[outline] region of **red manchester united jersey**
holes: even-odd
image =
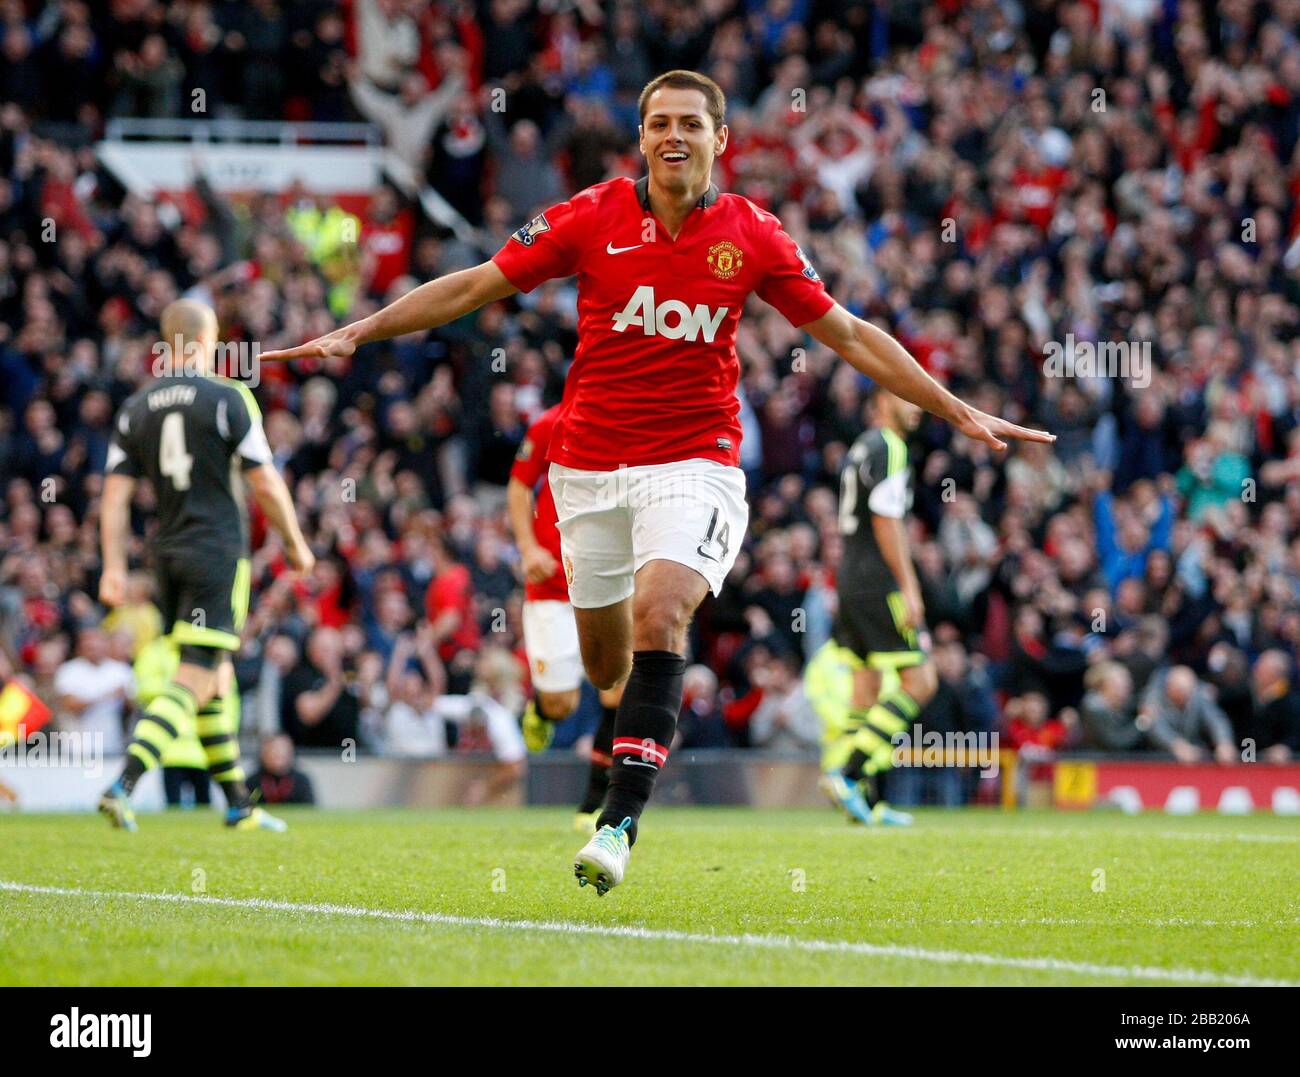
[[[549,453],[551,461],[589,471],[701,458],[736,465],[741,435],[735,392],[739,374],[734,338],[745,299],[754,292],[798,327],[822,317],[833,305],[817,273],[774,216],[739,196],[710,188],[687,218],[676,240],[654,219],[648,204],[648,180],[615,179],[593,186],[541,214],[513,234],[493,260],[516,288],[526,293],[548,279],[578,275],[578,344]]]
[[[555,406],[543,412],[529,428],[512,465],[511,477],[536,491],[532,531],[538,543],[554,557],[558,568],[548,579],[536,584],[529,582],[525,584],[525,601],[557,600],[567,602],[569,598],[565,574],[562,568],[561,544],[557,523],[557,510],[546,474],[549,463],[548,454],[560,406]]]

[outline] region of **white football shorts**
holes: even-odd
[[[579,689],[584,675],[575,617],[571,604],[558,600],[525,601],[522,611],[522,628],[532,684],[539,692],[560,693]]]
[[[585,471],[551,463],[548,475],[557,510],[563,560],[572,606],[579,608],[600,608],[620,602],[633,594],[635,572],[650,560],[666,559],[697,570],[717,595],[739,552],[748,522],[744,474],[740,469],[702,458],[683,461],[622,468],[615,471]]]

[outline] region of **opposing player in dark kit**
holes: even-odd
[[[848,754],[843,766],[823,774],[823,788],[854,820],[904,826],[912,821],[909,815],[890,809],[881,796],[880,779],[893,763],[893,736],[908,730],[937,688],[937,675],[931,661],[921,593],[908,543],[905,520],[912,499],[907,439],[921,418],[920,409],[887,391],[876,389],[872,402],[873,425],[850,447],[841,476],[839,519],[845,549],[837,574],[838,603],[833,638],[853,665],[853,694],[841,741]]]
[[[247,522],[242,485],[246,479],[272,525],[282,534],[291,566],[309,572],[315,559],[299,528],[290,494],[274,465],[256,401],[246,385],[211,374],[218,327],[212,308],[190,300],[177,300],[162,312],[161,375],[134,393],[118,412],[108,453],[101,512],[102,572],[99,595],[104,604],[115,607],[125,599],[129,508],[136,480],[148,477],[157,496],[159,528],[152,541],[164,627],[180,650],[180,665],[170,682],[154,697],[135,726],[123,773],[100,798],[99,808],[118,828],[137,829],[129,798],[140,776],[157,766],[168,746],[186,729],[196,729],[211,777],[220,785],[227,800],[227,825],[240,829],[284,830],[284,823],[250,804],[235,735],[224,713],[224,696],[233,679],[230,655],[238,649],[250,595]]]

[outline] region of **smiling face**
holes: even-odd
[[[653,185],[672,193],[703,191],[709,185],[713,160],[725,150],[729,133],[726,124],[716,127],[708,111],[705,95],[701,90],[664,86],[653,92],[647,100],[640,130],[640,150],[646,158]]]

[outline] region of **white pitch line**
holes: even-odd
[[[1162,838],[1182,840],[1213,841],[1222,841],[1229,840],[1242,842],[1269,843],[1292,843],[1300,841],[1300,835],[1236,833],[1222,834],[1209,834],[1189,833],[1178,831],[1162,831],[1156,833]]]
[[[893,918],[870,921],[870,926],[930,927],[935,926],[1004,927],[1031,926],[1146,927],[1150,928],[1199,927],[1250,928],[1269,926],[1286,927],[1300,925],[1300,918],[1265,920],[1237,919],[1219,920],[1215,919],[1159,918],[1137,918],[1095,919],[1046,917],[1002,919],[998,918],[930,919],[912,917],[908,918]]]
[[[788,936],[708,934],[629,926],[614,926],[556,921],[507,920],[494,917],[474,917],[431,912],[390,910],[326,903],[304,903],[256,898],[224,898],[202,895],[190,896],[170,893],[101,891],[0,881],[0,891],[99,900],[121,900],[186,905],[200,905],[258,911],[326,915],[395,922],[638,940],[903,959],[945,965],[968,965],[1066,973],[1123,980],[1258,987],[1299,987],[1297,982],[1193,969],[1107,965],[1048,957],[1023,957],[838,940],[802,939]]]
[[[1300,835],[1276,834],[1257,834],[1238,832],[1215,833],[1211,832],[1155,831],[1125,831],[1117,829],[1111,835],[1129,840],[1148,838],[1164,840],[1184,840],[1202,842],[1288,843],[1300,842]],[[973,828],[963,833],[969,836],[1058,838],[1075,839],[1081,834],[1078,830],[989,826]],[[890,836],[920,836],[933,837],[933,832],[927,832],[923,826],[911,828],[896,828],[888,831]],[[839,828],[826,828],[840,833]]]

